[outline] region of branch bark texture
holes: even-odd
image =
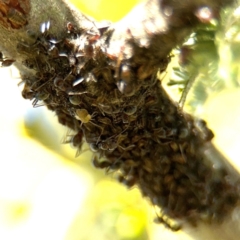
[[[162,1],[152,0],[140,5],[124,19],[116,25],[101,27],[82,16],[62,1],[49,1],[41,2],[33,0],[26,25],[17,30],[2,28],[0,34],[3,40],[1,46],[7,56],[15,59],[25,84],[22,94],[24,98],[32,100],[35,107],[41,101],[51,110],[56,112],[59,122],[72,129],[74,133],[69,140],[80,150],[84,139],[94,153],[92,161],[95,167],[115,172],[119,181],[129,187],[137,186],[145,197],[149,199],[151,203],[159,208],[157,220],[173,230],[188,226],[209,226],[214,223],[217,227],[232,214],[239,202],[238,175],[222,156],[218,154],[211,142],[213,135],[203,120],[196,121],[193,117],[185,113],[169,98],[157,77],[157,72],[164,72],[169,62],[171,49],[182,43],[199,23],[219,18],[221,8],[232,1],[199,1]],[[207,11],[207,18],[202,11]]]

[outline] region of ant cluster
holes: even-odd
[[[23,97],[32,101],[34,107],[42,105],[55,112],[59,122],[76,132],[67,140],[80,151],[84,141],[88,144],[93,154],[92,162],[95,167],[116,173],[118,180],[129,188],[137,186],[144,196],[150,199],[152,204],[159,207],[163,216],[157,219],[161,222],[166,222],[167,227],[171,227],[165,219],[170,218],[181,220],[186,220],[194,224],[200,219],[215,220],[221,220],[225,214],[234,207],[239,197],[235,187],[226,180],[227,172],[223,170],[216,176],[216,171],[202,160],[201,147],[212,139],[213,135],[203,121],[197,126],[192,117],[182,112],[178,105],[172,102],[163,89],[160,82],[156,77],[156,67],[150,68],[146,62],[134,58],[134,51],[145,50],[136,47],[137,43],[132,38],[128,43],[132,45],[133,57],[127,59],[107,54],[106,50],[111,38],[112,31],[107,28],[101,29],[79,29],[68,22],[63,38],[57,39],[49,32],[50,22],[41,24],[41,33],[31,35],[31,43],[20,42],[17,47],[19,52],[27,58],[22,62],[26,67],[35,70],[34,76],[21,76],[25,84],[22,93]],[[162,72],[166,69],[169,58],[161,60],[158,71]],[[143,71],[144,66],[148,66],[148,75]],[[180,227],[172,227],[173,231]]]

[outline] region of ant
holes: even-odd
[[[68,133],[65,138],[62,142],[64,144],[70,143],[74,148],[77,148],[77,153],[76,151],[75,158],[76,158],[82,153],[88,150],[89,149],[87,149],[83,151],[82,152],[82,147],[84,142],[83,139],[84,135],[82,131],[83,130],[79,130],[76,134],[72,134]]]
[[[167,216],[162,213],[159,213],[162,215],[157,214],[156,208],[155,210],[157,216],[154,220],[154,222],[158,224],[161,223],[163,224],[168,228],[175,232],[180,230],[182,227],[180,223],[176,221],[173,220]]]
[[[4,9],[5,13],[3,14],[6,15],[6,20],[3,20],[14,29],[18,29],[22,27],[28,23],[27,18],[27,16],[17,9],[14,8],[9,6],[1,6],[2,9],[0,10]]]
[[[3,54],[4,53],[0,52],[0,57],[1,67],[8,67],[12,65],[15,61],[14,59],[5,58],[4,59]]]
[[[94,126],[100,129],[101,131],[101,133],[97,141],[97,143],[99,142],[100,138],[100,137],[102,134],[104,130],[103,127],[100,126],[92,121],[93,119],[97,114],[96,112],[91,115],[89,113],[86,109],[78,109],[75,111],[75,115],[76,119],[80,120],[81,122],[81,127],[83,123],[85,125],[87,129],[91,131],[93,129],[89,128],[91,129],[87,128],[89,127],[89,123],[90,123]]]
[[[92,162],[94,167],[97,168],[101,169],[108,168],[111,166],[111,163],[107,161],[98,161],[100,160],[98,156],[95,154],[94,155],[92,159]]]

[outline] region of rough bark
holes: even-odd
[[[49,109],[57,112],[59,122],[78,132],[70,141],[80,149],[82,136],[97,154],[93,161],[96,167],[118,171],[119,181],[129,187],[137,185],[144,196],[161,209],[158,221],[177,231],[181,225],[187,231],[194,226],[197,231],[192,230],[190,234],[202,240],[205,232],[211,232],[214,238],[225,239],[237,239],[239,229],[237,227],[229,231],[229,222],[236,224],[240,220],[232,217],[239,203],[238,173],[218,152],[211,143],[212,134],[203,121],[195,121],[193,117],[186,114],[171,100],[155,77],[157,71],[164,71],[170,59],[169,55],[172,49],[183,42],[197,24],[206,20],[197,14],[202,7],[208,7],[214,18],[218,18],[220,9],[233,1],[202,0],[192,1],[162,1],[152,0],[140,5],[124,19],[111,27],[101,35],[96,24],[83,16],[63,1],[58,0],[44,1],[32,0],[29,13],[19,29],[1,27],[1,48],[6,56],[15,60],[25,83],[23,97],[33,100],[35,104],[42,99]],[[47,21],[51,23],[50,30],[46,29],[42,34],[39,29]],[[55,46],[60,52],[49,55]],[[70,76],[74,78],[70,84],[65,80]],[[68,21],[72,23],[66,30]],[[104,161],[99,160],[101,156],[105,157]],[[133,14],[135,21],[129,19]],[[82,102],[77,103],[79,95]],[[105,94],[106,88],[111,94]],[[53,44],[52,40],[61,41]],[[28,62],[33,59],[32,65]],[[172,224],[169,219],[175,220]],[[81,65],[80,59],[85,63]],[[216,227],[220,230],[215,232]],[[64,52],[65,56],[60,56]]]

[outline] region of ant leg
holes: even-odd
[[[187,96],[192,86],[196,79],[197,75],[198,74],[193,74],[188,80],[186,85],[185,88],[184,88],[181,96],[179,102],[180,109],[183,109],[184,104],[186,101]]]

